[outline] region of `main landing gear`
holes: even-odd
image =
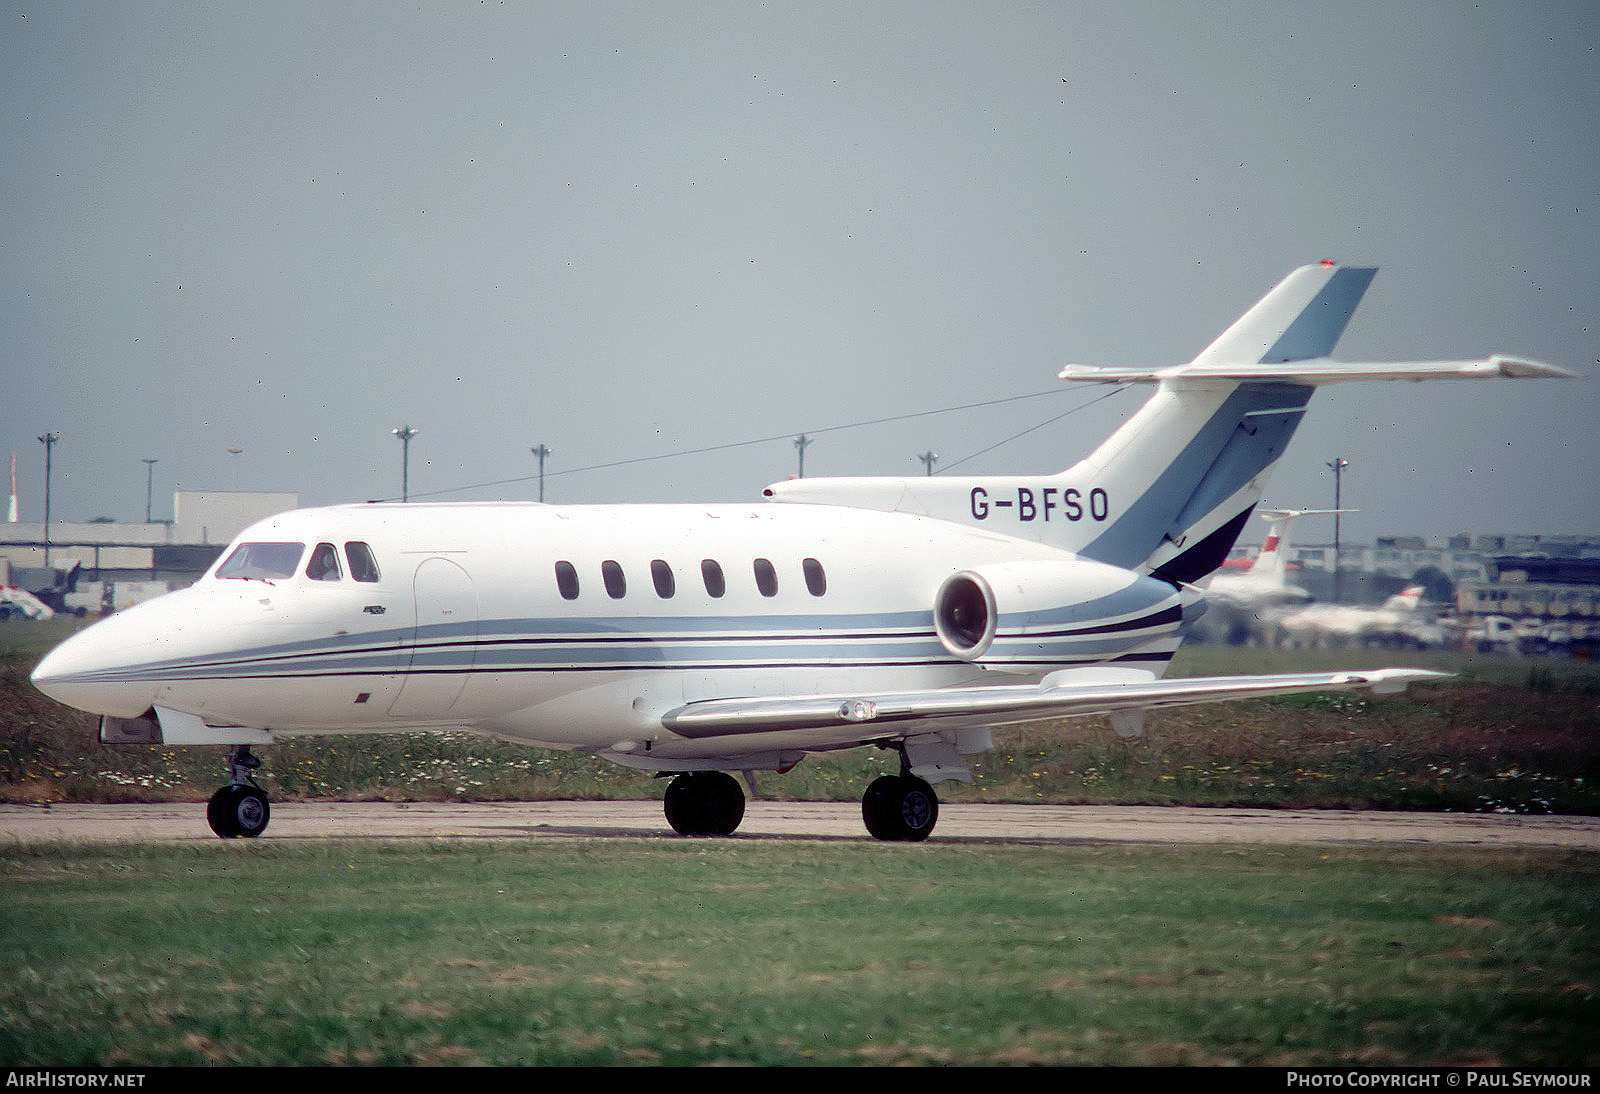
[[[266,794],[253,777],[253,771],[260,767],[261,761],[253,756],[248,745],[239,745],[230,752],[228,764],[231,782],[217,791],[208,804],[207,817],[210,827],[221,838],[256,838],[265,830],[271,816]]]
[[[939,802],[931,784],[910,773],[910,766],[902,747],[900,774],[882,776],[870,784],[862,798],[862,815],[868,833],[883,841],[918,842],[928,839],[937,823]],[[725,836],[733,833],[742,820],[745,807],[744,794],[736,779],[721,771],[703,771],[678,774],[668,786],[664,801],[666,818],[674,830],[686,836]]]
[[[745,804],[743,792],[734,777],[719,771],[685,773],[674,777],[665,794],[664,805],[667,821],[680,834],[692,836],[726,836],[736,830],[743,817]]]
[[[900,774],[882,776],[869,785],[862,799],[863,820],[870,834],[883,841],[919,842],[927,839],[936,825],[939,808],[937,796],[929,783],[913,774],[910,761],[903,741],[879,745],[897,751],[900,759]]]
[[[933,831],[938,817],[938,800],[932,787],[924,780],[908,773],[880,777],[870,784],[862,799],[863,820],[870,834],[879,840],[913,842],[925,841]]]

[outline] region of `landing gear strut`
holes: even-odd
[[[879,840],[913,842],[925,841],[934,829],[938,816],[938,799],[931,785],[910,772],[910,765],[902,746],[900,774],[882,776],[869,785],[862,799],[863,820],[870,834]]]
[[[745,806],[744,794],[736,779],[723,771],[686,772],[674,778],[667,788],[664,801],[666,818],[673,829],[683,835],[696,836],[726,836],[736,830],[743,817]]]
[[[210,800],[207,810],[207,820],[213,831],[221,838],[256,838],[265,830],[271,816],[266,794],[253,777],[253,772],[262,762],[252,754],[248,745],[239,745],[230,752],[228,764],[231,782],[217,791]]]

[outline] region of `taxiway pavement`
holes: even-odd
[[[932,839],[937,842],[1025,842],[1075,844],[1303,844],[1561,848],[1600,852],[1600,817],[1586,817],[1169,807],[945,804]],[[273,803],[270,827],[260,839],[418,839],[680,838],[667,826],[657,801],[601,802],[551,801],[496,803]],[[0,805],[0,840],[24,844],[54,841],[213,841],[202,804],[110,805],[64,803],[47,805]],[[735,839],[868,840],[857,804],[751,801]]]

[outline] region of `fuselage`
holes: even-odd
[[[110,617],[68,641],[41,662],[34,679],[45,692],[80,709],[131,719],[158,707],[195,716],[209,726],[301,733],[460,728],[548,746],[690,755],[718,745],[677,738],[662,726],[665,712],[705,698],[940,688],[978,682],[1032,681],[1065,667],[1125,663],[1158,675],[1178,644],[1184,613],[1173,585],[1028,541],[920,516],[816,505],[592,506],[486,503],[345,506],[289,512],[251,526],[196,585]],[[989,631],[981,645],[941,634],[934,606],[943,586],[960,573],[988,590]],[[826,734],[815,729],[767,733],[751,747],[830,747]],[[843,727],[837,743],[856,743],[853,727]]]

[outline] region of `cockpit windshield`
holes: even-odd
[[[259,542],[240,544],[217,570],[215,576],[220,579],[246,579],[279,580],[293,577],[306,546],[297,542]]]

